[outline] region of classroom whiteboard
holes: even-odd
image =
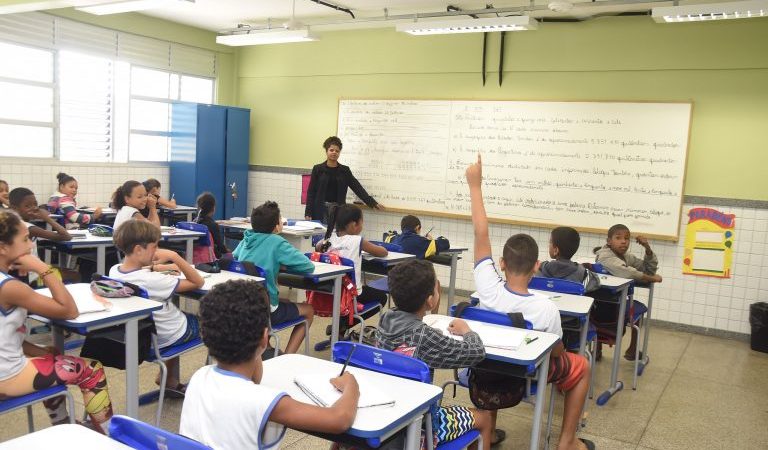
[[[451,216],[470,216],[469,194],[464,175],[465,168],[482,153],[484,179],[483,190],[488,216],[491,221],[549,226],[568,225],[582,230],[602,232],[615,223],[624,223],[634,232],[677,241],[678,235],[692,105],[688,103],[656,103],[406,100],[340,100],[337,133],[344,143],[342,162],[350,166],[368,192],[389,209],[430,213]]]

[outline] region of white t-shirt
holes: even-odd
[[[192,377],[187,388],[181,414],[179,433],[216,449],[277,449],[284,436],[285,429],[283,425],[268,421],[271,412],[281,398],[287,394],[270,387],[257,384],[239,374],[221,369],[214,365],[201,367]]]
[[[0,381],[6,380],[15,376],[24,369],[27,360],[23,352],[22,346],[26,336],[26,327],[27,309],[16,306],[6,310],[0,307]],[[6,273],[0,271],[0,287],[14,278]]]
[[[117,230],[121,224],[133,218],[135,214],[140,213],[139,210],[133,207],[126,205],[119,209],[115,217],[113,228],[115,230]]]
[[[139,269],[127,272],[120,271],[121,265],[115,265],[110,269],[109,277],[118,280],[132,283],[147,290],[150,299],[164,303],[162,309],[153,312],[153,318],[157,332],[159,348],[162,348],[174,343],[184,335],[187,325],[187,318],[171,300],[181,279],[176,277],[158,272],[153,272],[148,269]]]
[[[556,334],[562,337],[562,331],[559,311],[556,305],[548,298],[542,295],[533,293],[521,294],[511,291],[497,271],[492,259],[488,257],[475,264],[474,276],[479,302],[478,306],[483,309],[506,313],[522,313],[524,319],[532,323],[534,330]]]
[[[362,291],[363,285],[361,274],[362,259],[361,252],[362,235],[350,235],[348,234],[343,236],[332,235],[329,239],[331,246],[328,251],[339,253],[338,254],[342,257],[352,260],[355,266],[355,284],[357,288],[359,296]]]

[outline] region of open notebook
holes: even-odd
[[[486,324],[479,322],[472,322],[470,326],[471,330],[477,332],[483,342],[484,346],[506,350],[517,350],[523,343],[528,333],[527,330],[490,324]],[[424,317],[423,322],[431,327],[439,330],[446,336],[452,337],[457,340],[464,340],[461,336],[452,335],[448,330],[448,325],[454,318],[436,315],[429,315]]]
[[[327,407],[332,405],[343,395],[329,381],[333,375],[326,373],[315,373],[298,375],[294,379],[295,384],[315,403],[320,406]],[[389,407],[394,406],[395,402],[393,397],[370,383],[364,377],[356,377],[360,391],[360,396],[358,402],[358,408],[364,408],[380,406],[385,407]]]
[[[92,312],[110,311],[113,305],[110,300],[93,293],[90,288],[90,284],[75,284],[67,286],[67,289],[72,296],[76,304],[79,314],[94,313]],[[50,291],[45,295],[50,296]]]

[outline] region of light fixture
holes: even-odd
[[[652,8],[652,17],[656,22],[663,23],[672,23],[706,21],[710,21],[728,19],[741,19],[763,17],[768,17],[768,0],[750,0],[746,1],[739,1],[724,3],[714,3],[694,5],[664,7]]]
[[[471,19],[427,20],[412,23],[402,24],[396,25],[396,30],[414,35],[426,35],[483,32],[512,31],[518,31],[533,30],[537,29],[538,22],[532,17],[525,15],[513,16],[491,18]]]
[[[194,3],[195,0],[125,0],[121,1],[116,1],[87,6],[77,7],[77,10],[96,15],[106,15],[145,10],[165,7],[183,2]]]
[[[231,46],[239,46],[260,45],[284,43],[305,42],[319,40],[313,36],[307,28],[290,30],[281,28],[276,29],[258,30],[239,32],[235,32],[231,34],[219,35],[216,38],[216,43]]]

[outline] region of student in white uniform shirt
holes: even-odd
[[[252,281],[234,280],[214,286],[201,301],[200,318],[203,340],[216,364],[202,367],[191,378],[181,414],[179,433],[216,449],[278,449],[287,428],[334,434],[344,433],[352,424],[356,415],[360,389],[355,379],[348,371],[341,377],[328,380],[343,394],[331,407],[325,408],[296,401],[284,392],[259,384],[263,376],[262,354],[267,347],[270,310],[268,293],[262,285]]]
[[[134,180],[129,180],[124,183],[113,193],[112,202],[112,207],[118,210],[113,226],[116,231],[124,222],[133,219],[150,222],[159,228],[161,224],[157,209],[157,198],[147,194],[146,189],[142,183]],[[145,218],[140,212],[148,207],[148,217]]]
[[[161,349],[173,345],[180,345],[199,336],[199,324],[196,316],[182,312],[172,301],[172,297],[176,293],[193,291],[202,287],[204,282],[199,272],[176,253],[165,249],[158,249],[158,242],[161,236],[159,228],[146,221],[128,220],[119,227],[113,237],[115,244],[125,255],[123,264],[113,266],[109,273],[109,278],[132,283],[146,290],[150,299],[163,302],[163,308],[152,313],[157,333],[158,345]],[[168,375],[166,395],[173,398],[182,398],[186,387],[179,380],[179,357],[167,361]],[[178,274],[179,270],[186,279],[179,279]]]

